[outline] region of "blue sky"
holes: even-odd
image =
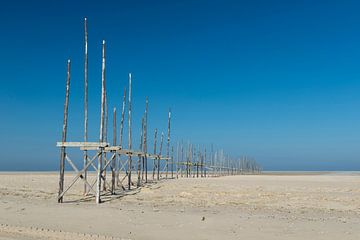
[[[127,85],[127,72],[133,72],[134,140],[137,146],[141,118],[147,94],[150,100],[149,130],[152,134],[155,128],[166,132],[167,108],[173,108],[173,142],[182,140],[208,146],[212,143],[234,156],[246,155],[255,157],[267,170],[360,170],[360,18],[358,1],[145,1],[14,1],[1,2],[0,13],[1,82],[0,95],[0,142],[2,149],[0,170],[58,170],[59,153],[54,143],[61,139],[61,132],[66,73],[66,59],[72,58],[72,74],[68,140],[81,141],[83,136],[83,18],[87,15],[89,23],[89,118],[90,140],[98,142],[101,80],[101,40],[107,40],[107,81],[110,107],[120,108],[123,88]]]

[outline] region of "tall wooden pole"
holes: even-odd
[[[101,101],[101,110],[100,131],[100,143],[104,142],[104,134],[105,114],[106,89],[105,68],[105,40],[103,40],[102,47],[102,80]],[[101,189],[101,179],[102,169],[103,153],[103,149],[101,149],[101,153],[98,160],[97,182],[96,195],[96,202],[97,204],[101,203],[101,197],[100,199]]]
[[[154,154],[156,157],[157,151],[156,153],[157,141],[157,129],[155,129],[154,140]],[[153,165],[153,179],[155,178],[156,162],[156,158],[154,158]]]
[[[115,155],[115,159],[112,160],[112,184],[112,188],[111,190],[112,194],[115,194],[115,189],[116,169],[116,165],[117,155]],[[116,146],[117,142],[116,121],[116,109],[114,106],[113,113],[113,145]]]
[[[125,115],[126,99],[126,88],[124,88],[123,102],[122,105],[121,121],[120,126],[120,137],[119,144],[121,148],[123,144],[123,135],[124,123]]]
[[[182,140],[181,145],[181,162],[182,164],[180,166],[180,176],[183,177],[183,170],[184,156],[184,145]]]
[[[130,72],[129,75],[129,89],[128,108],[128,146],[130,151],[132,148],[132,141],[131,122],[131,105],[132,87],[132,76]],[[128,160],[128,189],[131,190],[131,179],[132,163],[132,159],[131,155],[129,155]]]
[[[147,161],[147,136],[148,118],[148,97],[146,97],[146,101],[145,116],[144,134],[144,139],[143,150],[145,154],[145,157],[143,158],[145,162],[143,167],[145,170],[145,181],[147,184],[147,174],[148,170]]]
[[[166,178],[168,178],[168,165],[169,159],[168,161],[169,156],[170,146],[170,130],[171,114],[171,109],[169,109],[168,116],[168,124],[167,139],[167,152],[166,167]]]
[[[87,18],[85,18],[84,21],[84,72],[84,142],[88,142],[88,41],[87,22]],[[88,159],[88,155],[87,150],[84,150],[84,159],[83,161],[84,169],[86,165],[87,167]],[[87,185],[88,184],[84,183],[84,195],[88,192]],[[87,181],[87,169],[85,169],[84,174],[84,180]]]
[[[126,88],[124,88],[124,92],[122,105],[121,120],[120,124],[119,143],[120,148],[124,147],[123,146],[123,135],[124,123],[125,115],[126,97]],[[120,185],[119,182],[120,167],[121,165],[120,163],[121,159],[119,154],[118,161],[119,159],[118,164],[119,167],[117,171],[117,179],[116,177],[117,184],[115,185],[119,186]]]
[[[207,156],[206,147],[204,150],[204,159],[203,164],[204,166],[203,165],[204,176],[206,179],[207,171]]]
[[[162,131],[161,135],[160,148],[159,152],[158,156],[159,154],[158,161],[157,176],[157,180],[161,179],[160,178],[160,157],[162,153],[163,141],[164,137],[164,133]]]
[[[108,133],[108,106],[107,93],[105,88],[105,119],[104,136],[104,141],[106,142],[108,141],[107,137]],[[106,191],[107,189],[106,182],[107,168],[106,166],[104,170],[103,168],[103,190]],[[103,165],[107,166],[107,154],[105,151],[103,154]]]
[[[141,185],[141,164],[142,156],[139,156],[138,159],[138,167],[137,172],[138,176],[137,183],[137,187],[140,187]],[[140,143],[139,148],[141,152],[142,150],[143,139],[144,123],[144,116],[142,119],[140,134]]]
[[[67,131],[68,117],[68,112],[69,98],[70,90],[71,62],[69,59],[67,62],[67,70],[66,91],[65,97],[64,112],[63,127],[62,132],[62,142],[66,142]],[[63,202],[63,196],[60,195],[63,193],[64,185],[64,171],[65,165],[66,149],[65,147],[61,147],[60,164],[60,174],[59,183],[58,202],[61,203]]]
[[[171,152],[171,178],[175,177],[173,176],[174,174],[173,175],[174,169],[174,148],[172,145]]]
[[[179,142],[177,142],[176,155],[176,178],[178,178],[179,163]]]

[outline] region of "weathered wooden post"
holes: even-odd
[[[104,136],[104,141],[107,142],[108,122],[108,103],[106,89],[105,90],[105,119]],[[103,164],[105,167],[105,169],[102,169],[103,181],[103,191],[106,191],[107,189],[106,183],[107,167],[107,152],[104,152],[103,155]]]
[[[204,172],[204,176],[206,179],[207,173],[207,160],[206,147],[204,150],[204,160],[203,162],[204,166],[204,170],[203,168]]]
[[[147,135],[148,117],[148,97],[146,97],[146,101],[145,116],[144,134],[144,137],[143,150],[145,154],[144,159],[143,157],[144,164],[143,168],[145,169],[145,181],[147,184],[147,174],[148,170],[147,161]]]
[[[153,181],[155,178],[156,162],[156,154],[157,154],[156,150],[157,144],[156,146],[157,142],[157,129],[155,129],[154,140],[154,155],[155,157],[153,161]]]
[[[176,177],[178,180],[179,172],[179,165],[180,167],[179,162],[179,142],[177,142],[176,155]]]
[[[174,148],[172,145],[171,152],[171,177],[173,180],[173,176],[174,164]]]
[[[65,97],[64,112],[63,127],[62,132],[62,143],[66,142],[67,131],[68,113],[69,98],[70,92],[70,87],[71,67],[71,63],[70,58],[67,62],[67,70],[66,91]],[[59,183],[58,202],[61,203],[63,202],[63,196],[61,196],[63,192],[64,186],[64,177],[65,165],[66,149],[63,145],[61,148],[60,159],[60,172]]]
[[[123,135],[124,123],[125,115],[126,97],[126,88],[124,88],[124,92],[122,106],[121,120],[120,125],[120,134],[119,145],[121,149],[123,146]],[[120,163],[121,159],[119,154],[118,160],[119,158],[118,166],[119,164],[119,168],[117,172],[117,179],[116,177],[117,184],[115,185],[119,186],[119,181],[120,167],[121,164]]]
[[[103,40],[102,47],[102,81],[101,102],[101,111],[100,132],[100,143],[104,143],[104,134],[105,114],[106,89],[105,68],[105,40]],[[103,151],[103,147],[101,147],[100,150],[101,152],[98,159],[97,179],[96,198],[96,202],[97,204],[101,203],[101,181],[102,169]]]
[[[180,172],[180,176],[183,177],[183,171],[184,157],[184,145],[182,140],[181,147],[181,159]]]
[[[164,137],[164,133],[162,131],[161,135],[160,148],[158,156],[158,161],[157,176],[157,180],[161,179],[160,178],[160,157],[162,154],[163,141]]]
[[[140,187],[141,185],[141,162],[142,156],[138,156],[138,166],[137,173],[138,177],[137,182],[137,187]],[[141,152],[142,149],[143,138],[144,122],[144,116],[142,119],[140,134],[140,144],[139,148]]]
[[[166,158],[167,156],[166,163],[166,178],[168,178],[168,164],[169,160],[167,159],[169,159],[170,143],[170,129],[171,113],[171,109],[169,109],[168,116],[168,124],[167,139],[167,153]]]
[[[132,76],[130,72],[129,75],[129,90],[128,109],[128,142],[129,150],[133,149],[132,148],[132,144],[131,119],[131,104],[132,86]],[[132,163],[132,159],[131,154],[129,154],[128,161],[128,189],[131,190],[131,179]]]
[[[88,41],[87,22],[87,18],[85,18],[84,21],[84,72],[84,142],[86,143],[88,140]],[[87,170],[85,167],[88,162],[88,155],[87,150],[84,150],[84,157],[83,164],[84,168],[85,168],[84,173],[84,181],[85,179],[84,188],[84,196],[88,191],[86,182],[87,180]]]
[[[112,160],[112,184],[112,188],[111,190],[112,194],[115,194],[115,189],[116,169],[117,155],[115,155],[115,159]],[[116,109],[114,106],[113,113],[113,146],[116,146],[117,142],[116,121]]]

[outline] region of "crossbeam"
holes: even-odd
[[[90,148],[96,148],[105,147],[109,146],[109,143],[103,142],[57,142],[56,146],[59,147],[73,147]]]

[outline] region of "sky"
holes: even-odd
[[[155,1],[20,1],[2,1],[0,9],[0,112],[0,142],[1,146],[0,171],[19,170],[58,170],[60,152],[55,145],[61,138],[66,75],[66,62],[69,57],[72,62],[68,141],[83,141],[84,53],[83,18],[88,17],[89,45],[89,141],[99,141],[101,72],[101,41],[106,39],[107,63],[106,75],[110,111],[114,106],[120,111],[123,91],[127,84],[127,73],[133,73],[133,144],[138,147],[141,119],[145,106],[145,97],[149,96],[149,146],[152,146],[154,128],[166,132],[168,107],[172,108],[172,142],[175,146],[178,141],[190,142],[208,148],[212,143],[216,149],[222,149],[235,158],[245,155],[253,157],[267,170],[360,170],[360,18],[358,1],[245,1],[211,0]]]

